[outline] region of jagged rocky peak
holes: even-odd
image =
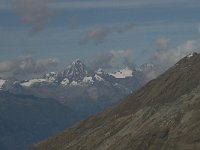
[[[195,59],[198,59],[200,55],[200,54],[196,52],[192,52],[187,55],[182,59],[176,63],[176,66],[179,65],[185,64],[187,61],[187,63],[189,66],[197,60]]]
[[[54,72],[51,72],[46,74],[42,77],[48,80],[52,81],[56,80],[57,76],[58,78],[58,73]]]
[[[185,57],[190,58],[194,56],[199,54],[195,52],[192,52],[190,53]]]
[[[63,73],[64,77],[65,77],[72,81],[82,81],[84,77],[88,74],[86,67],[84,63],[78,59],[74,61],[74,63],[73,61],[71,65],[69,65]]]

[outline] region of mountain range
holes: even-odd
[[[52,72],[45,74],[40,78],[35,78],[28,80],[24,80],[20,81],[16,80],[10,80],[0,79],[0,90],[7,91],[16,94],[29,95],[33,95],[37,97],[46,98],[53,98],[61,103],[70,107],[76,111],[80,111],[87,116],[94,114],[119,101],[120,99],[134,91],[146,83],[149,79],[148,75],[152,73],[156,73],[160,70],[152,64],[145,64],[138,67],[132,68],[125,67],[125,68],[115,72],[111,73],[107,73],[101,69],[95,70],[97,71],[92,71],[86,67],[86,66],[83,62],[79,60],[75,60],[61,72]]]
[[[200,64],[200,54],[194,53],[185,57],[178,62],[164,73],[157,78],[149,82],[144,86],[131,94],[118,104],[117,104],[102,112],[78,123],[71,128],[67,129],[63,132],[40,143],[32,147],[31,150],[109,150],[185,150],[200,150],[200,124],[199,120],[200,106],[200,70],[199,72]]]
[[[154,73],[159,70],[154,65],[150,64],[146,64],[133,68],[124,67],[124,69],[111,73],[107,73],[101,69],[93,71],[87,68],[85,64],[79,60],[75,60],[61,72],[52,72],[44,74],[43,77],[26,80],[6,79],[0,78],[0,149],[5,150],[11,150],[15,149],[19,150],[23,150],[38,142],[63,130],[67,127],[71,127],[75,123],[79,121],[106,109],[108,107],[115,103],[119,102],[121,99],[145,84],[149,79],[147,78],[149,74]]]

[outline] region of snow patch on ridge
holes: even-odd
[[[4,84],[5,84],[6,80],[0,79],[0,91],[2,89]]]
[[[87,83],[94,83],[93,79],[91,79],[93,78],[89,76],[88,78],[87,76],[85,77],[84,78],[82,82]]]
[[[64,80],[60,83],[65,86],[69,84],[69,79],[65,78],[66,79],[62,79]]]
[[[104,81],[104,79],[98,75],[96,73],[95,76],[94,76],[96,80],[100,81]]]
[[[74,81],[72,81],[70,85],[73,86],[77,86],[78,84],[78,82]]]
[[[57,73],[53,72],[51,72],[45,75],[46,80],[47,79],[51,82],[55,81],[57,76]]]
[[[22,86],[29,87],[34,84],[36,83],[40,83],[48,81],[45,79],[32,79],[27,81],[26,81],[20,84]]]
[[[190,58],[192,57],[196,54],[198,53],[192,52],[185,57]]]
[[[100,67],[96,72],[98,75],[102,75],[104,73],[102,69]]]
[[[126,68],[121,70],[114,73],[110,73],[110,75],[115,77],[116,78],[121,78],[132,77],[133,75],[133,71],[127,67]]]

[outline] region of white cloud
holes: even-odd
[[[23,5],[23,1],[25,5],[25,3],[29,3],[30,5],[29,1],[35,2],[39,1],[48,2],[45,4],[48,8],[53,9],[86,9],[109,8],[107,9],[112,8],[118,9],[125,8],[133,8],[160,7],[167,7],[184,5],[185,6],[195,6],[199,5],[199,1],[197,0],[189,0],[191,1],[185,0],[169,0],[165,1],[161,0],[142,0],[138,1],[128,0],[82,0],[70,1],[66,1],[56,0],[58,1],[52,0],[11,0],[13,1],[17,1]],[[10,4],[10,1],[2,0],[0,2],[0,8],[2,8],[4,10],[11,10]],[[31,3],[34,5],[36,4]]]
[[[16,59],[7,61],[0,62],[0,73],[11,72],[15,74],[22,74],[20,75],[29,74],[35,74],[42,73],[46,71],[51,67],[56,67],[58,63],[58,61],[57,60],[52,58],[44,59],[35,59],[30,55],[26,55],[28,56],[21,56]]]
[[[160,48],[158,49],[167,49],[169,45],[169,39],[164,37],[162,37],[155,40],[156,45]]]
[[[117,58],[117,57],[128,58],[132,52],[132,50],[130,49],[126,49],[128,50],[121,50],[115,51],[117,50],[111,50],[111,52],[110,52],[113,56]]]
[[[142,0],[138,1],[128,0],[104,0],[98,1],[100,0],[93,1],[89,0],[85,1],[80,0],[80,1],[61,2],[59,2],[50,3],[49,6],[49,7],[53,8],[62,9],[88,9],[107,8],[113,8],[117,9],[124,8],[134,8],[157,7],[168,7],[177,5],[179,6],[180,4],[188,6],[189,5],[195,6],[195,3],[197,6],[198,1],[196,0],[190,0],[190,2],[189,2],[185,0],[169,0],[165,1],[159,0]],[[192,1],[194,2],[191,2]]]
[[[131,23],[127,24],[118,26],[111,26],[97,27],[88,31],[84,37],[80,40],[80,44],[87,44],[92,41],[93,42],[96,44],[100,44],[100,43],[104,42],[105,39],[111,34],[115,33],[122,34],[132,29],[135,26]]]
[[[95,58],[96,59],[91,62],[91,68],[95,70],[100,69],[98,68],[107,69],[111,69],[117,67],[117,65],[123,65],[121,64],[128,66],[128,67],[132,67],[133,63],[129,60],[132,55],[133,51],[134,50],[128,49],[124,49],[126,50],[112,50],[105,53],[102,53],[96,56]]]
[[[171,66],[181,59],[187,55],[192,52],[199,52],[200,45],[197,43],[200,43],[194,40],[189,40],[184,43],[180,45],[175,48],[171,48],[163,50],[159,50],[154,53],[154,58],[153,58],[155,62],[162,66],[163,68],[167,68]]]
[[[16,12],[20,17],[22,22],[25,23],[32,25],[32,28],[31,33],[33,34],[41,30],[46,26],[48,22],[52,17],[52,15],[53,15],[51,11],[48,7],[47,4],[48,0],[13,0],[13,7]]]
[[[4,72],[8,72],[14,69],[18,66],[18,62],[14,60],[10,61],[6,61],[0,62],[0,73]]]

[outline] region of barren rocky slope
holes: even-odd
[[[145,86],[136,92],[129,96],[122,102],[93,117],[91,117],[77,124],[71,128],[66,130],[58,135],[40,143],[32,148],[32,150],[199,150],[200,148],[200,70],[200,54],[193,53],[193,56],[183,58],[178,63],[156,79],[151,81]]]

